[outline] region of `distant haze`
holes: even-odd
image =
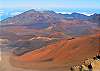
[[[59,13],[63,13],[68,14],[66,13],[71,13],[75,12],[87,15],[90,15],[96,13],[100,14],[100,0],[0,0],[0,20],[5,19],[5,18],[20,14],[21,13],[31,9],[40,10],[51,10]]]

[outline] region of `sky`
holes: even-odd
[[[43,9],[47,8],[45,9],[54,8],[99,8],[100,10],[100,0],[0,0],[0,8],[42,8],[40,9],[45,8]]]
[[[52,10],[56,12],[66,13],[70,13],[75,12],[81,13],[89,15],[95,13],[99,13],[100,15],[100,0],[0,0],[0,16],[4,16],[5,13],[6,17],[8,14],[8,16],[10,15],[7,13],[11,13],[11,15],[16,15],[28,10],[32,9],[41,10]],[[12,11],[13,10],[15,11]]]

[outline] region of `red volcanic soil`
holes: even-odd
[[[68,39],[64,39],[54,44],[50,45],[46,46],[48,47],[44,47],[40,49],[39,49],[26,53],[25,54],[20,56],[12,55],[10,59],[11,64],[17,67],[26,68],[34,68],[32,69],[37,68],[37,69],[44,68],[42,69],[50,68],[54,68],[61,67],[65,66],[68,70],[70,67],[70,66],[81,64],[82,62],[83,61],[88,58],[92,58],[97,54],[100,49],[100,34],[96,35],[93,35],[80,37]]]
[[[53,57],[56,51],[60,50],[63,45],[67,43],[66,42],[69,40],[63,40],[61,41],[51,45],[49,45],[46,47],[41,48],[33,51],[25,54],[21,56],[16,57],[18,56],[14,56],[16,60],[17,59],[21,61],[24,62],[24,61],[27,62],[36,61],[34,62],[39,61],[51,58]],[[58,46],[58,44],[59,44],[59,45]],[[45,57],[45,58],[44,59],[44,57]]]

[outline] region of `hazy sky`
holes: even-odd
[[[31,9],[42,10],[52,10],[56,12],[65,13],[71,13],[75,12],[84,14],[89,15],[96,13],[100,14],[100,0],[0,0],[0,16],[2,16],[4,14],[7,16],[9,13],[17,15],[15,14],[19,14],[26,11]]]
[[[53,8],[95,8],[100,9],[100,0],[0,0],[0,8],[42,8],[46,9]]]

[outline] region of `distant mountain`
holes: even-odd
[[[97,22],[100,27],[100,14],[93,14],[95,15],[91,15],[91,21],[96,22]]]
[[[39,23],[46,23],[50,24],[52,22],[53,23],[57,22],[56,23],[60,20],[65,18],[63,16],[52,11],[44,11],[42,12],[36,11],[33,9],[28,11],[27,11],[19,15],[15,16],[11,18],[6,19],[2,21],[1,20],[1,24],[6,25],[10,24],[15,25],[27,25]]]
[[[49,24],[53,23],[53,24],[57,23],[62,20],[71,19],[85,20],[89,20],[91,16],[87,16],[83,14],[76,13],[68,14],[64,14],[56,13],[52,11],[36,11],[33,9],[30,10],[25,12],[21,14],[17,15],[13,17],[10,17],[1,21],[1,25],[10,25],[8,24],[15,25],[24,25],[37,24],[38,23],[43,24],[44,23]]]
[[[85,16],[87,15],[77,13],[67,14],[56,13],[53,11],[37,11],[33,9],[30,10],[20,14],[13,17],[11,17],[1,21],[0,24],[1,27],[6,26],[6,32],[11,32],[18,35],[21,34],[19,35],[24,35],[28,34],[32,35],[33,34],[38,35],[42,34],[40,35],[53,35],[54,32],[63,32],[64,35],[68,35],[77,36],[89,34],[93,33],[97,33],[99,29],[97,28],[98,24],[96,23],[99,23],[100,16],[99,14],[95,14],[90,16]],[[58,35],[57,36],[58,38]]]
[[[68,19],[77,19],[84,20],[88,20],[89,18],[89,16],[83,14],[77,13],[73,13],[71,14],[64,14],[64,16]]]

